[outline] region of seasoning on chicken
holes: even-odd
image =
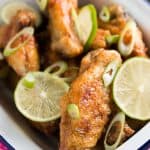
[[[0,26],[0,48],[4,48],[9,40],[19,31],[23,28],[27,26],[34,26],[35,24],[36,17],[34,13],[29,10],[18,10],[17,14],[13,17],[12,18],[11,22],[9,23],[11,24],[5,25]]]
[[[107,65],[114,60],[118,60],[121,61],[120,55],[115,51],[106,51],[102,49],[98,49],[100,50],[93,51],[83,58],[81,65],[80,72],[79,76],[77,77],[71,85],[69,92],[64,96],[61,102],[61,113],[62,115],[60,127],[60,150],[81,150],[89,149],[95,146],[98,140],[101,136],[105,125],[106,125],[109,118],[109,115],[111,111],[109,106],[110,100],[110,96],[109,89],[105,88],[102,80],[102,76]],[[75,104],[79,110],[80,118],[78,119],[72,119],[68,113],[67,108],[69,104]]]
[[[91,45],[91,49],[108,48],[107,47],[106,36],[110,35],[110,34],[109,30],[99,29],[98,29],[94,40],[93,41]]]
[[[71,16],[71,12],[72,8],[77,8],[77,0],[50,0],[48,4],[48,9],[50,22],[49,23],[49,28],[51,36],[51,48],[54,52],[55,51],[59,52],[68,57],[73,57],[77,56],[82,53],[83,49],[83,47],[76,34],[74,28],[74,24]]]

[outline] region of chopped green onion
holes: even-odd
[[[106,40],[109,45],[116,44],[118,41],[120,36],[118,35],[108,35],[107,37],[106,35]]]
[[[125,121],[125,114],[122,112],[121,112],[117,114],[113,119],[110,124],[108,128],[105,136],[104,143],[105,150],[115,150],[119,144],[120,144],[123,133]],[[119,123],[120,127],[119,125],[120,128],[117,139],[116,139],[115,143],[114,143],[111,145],[107,143],[107,138],[110,136],[109,133],[110,132],[112,128],[115,123]]]
[[[128,22],[127,23],[125,27],[121,33],[120,38],[118,43],[118,47],[119,51],[121,54],[121,55],[126,57],[130,55],[132,52],[134,47],[135,41],[136,23],[132,20],[131,20]],[[130,35],[127,37],[125,36]]]
[[[41,10],[44,11],[45,10],[47,6],[48,0],[36,0],[37,3]]]
[[[28,88],[33,88],[35,84],[35,79],[33,75],[31,74],[33,73],[29,73],[24,77],[23,82],[24,86]]]
[[[104,84],[105,87],[109,87],[107,86],[111,85],[111,83],[112,83],[115,76],[121,64],[121,61],[119,60],[115,60],[113,61],[110,63],[109,63],[104,72],[102,77]]]
[[[99,14],[99,18],[103,21],[105,22],[109,22],[110,20],[110,16],[111,18],[110,12],[108,7],[104,6],[100,12]]]
[[[19,49],[22,47],[28,42],[29,38],[27,38],[24,42],[20,44],[16,47],[12,48],[11,46],[16,39],[23,35],[27,35],[32,36],[34,33],[34,28],[32,27],[27,27],[25,28],[18,33],[9,41],[4,50],[3,54],[6,58],[7,57],[14,53]]]
[[[78,106],[75,104],[69,104],[67,107],[67,111],[69,115],[72,119],[79,119],[80,118],[80,114]]]
[[[68,67],[67,63],[63,61],[58,61],[60,62],[57,62],[53,64],[47,68],[46,68],[45,72],[51,73],[51,74],[59,76],[65,72],[68,68]]]

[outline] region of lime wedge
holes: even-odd
[[[33,71],[32,76],[34,76],[34,86],[31,88],[27,88],[29,87],[25,86],[24,81],[26,77],[28,74],[19,81],[14,94],[15,103],[17,108],[22,115],[32,121],[39,122],[47,122],[55,120],[59,118],[60,116],[60,108],[59,103],[62,96],[68,91],[69,87],[62,79],[58,77],[45,72],[34,72]]]
[[[21,9],[27,9],[31,11],[35,14],[36,18],[36,26],[39,26],[41,22],[41,17],[38,11],[26,3],[22,1],[14,0],[16,1],[10,1],[4,4],[1,8],[0,14],[0,18],[4,23],[9,24],[11,19],[15,14],[16,16],[17,11]]]
[[[88,5],[87,5],[81,8],[81,10],[79,12],[78,16],[76,15],[74,10],[73,9],[72,15],[78,35],[85,48],[85,50],[89,48],[92,42],[93,41],[96,34],[97,28],[98,28],[97,21],[97,15],[96,10],[94,6],[95,5],[90,4]]]
[[[115,78],[113,85],[113,97],[116,103],[121,110],[127,115],[132,118],[140,120],[149,120],[150,118],[150,83],[150,60],[146,58],[142,58],[136,57],[128,60],[124,63],[118,72]]]

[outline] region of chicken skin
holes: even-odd
[[[62,115],[60,127],[60,150],[83,150],[90,149],[95,146],[98,140],[101,136],[104,128],[109,118],[109,115],[111,112],[109,105],[110,101],[110,92],[108,88],[105,88],[102,80],[102,76],[105,69],[108,64],[114,60],[117,60],[121,62],[121,58],[117,51],[108,51],[101,49],[90,52],[82,59],[81,66],[79,76],[75,79],[71,85],[69,92],[62,98],[61,105],[61,113]],[[80,119],[72,119],[67,112],[67,108],[68,104],[73,104],[77,105],[80,113]]]
[[[25,75],[27,72],[31,71],[35,71],[39,69],[39,56],[35,39],[33,35],[22,35],[13,42],[11,46],[13,47],[17,47],[21,44],[26,40],[28,40],[28,42],[20,47],[16,52],[6,57],[6,59],[8,63],[20,77],[21,76]],[[0,43],[0,47],[3,48],[6,46],[10,39],[16,35],[19,31],[25,27],[30,26],[34,26],[35,24],[36,17],[35,16],[31,11],[27,10],[19,10],[15,16],[12,19],[10,23],[10,24],[2,26],[0,29],[0,36],[1,34]],[[3,35],[5,36],[2,36]]]
[[[73,57],[77,56],[82,53],[83,49],[83,47],[76,34],[74,29],[74,25],[73,21],[71,17],[71,12],[72,8],[77,8],[77,0],[50,0],[48,3],[48,9],[50,22],[49,23],[49,28],[51,36],[51,49],[54,51],[56,51],[68,57]]]
[[[7,57],[6,58],[6,59],[8,63],[14,70],[19,76],[24,76],[27,72],[31,71],[35,71],[39,70],[39,57],[37,49],[37,46],[34,37],[29,35],[26,36],[24,35],[15,40],[15,41],[12,45],[13,47],[17,47],[18,46],[22,43],[27,39],[29,41],[22,46],[14,53]]]

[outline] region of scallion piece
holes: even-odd
[[[34,33],[34,28],[32,27],[27,27],[23,29],[18,33],[9,41],[4,50],[3,54],[6,58],[7,57],[14,53],[28,42],[29,38],[27,38],[24,42],[20,44],[16,47],[12,48],[11,46],[15,40],[19,38],[20,36],[25,35],[29,35],[29,37],[33,35]]]
[[[122,56],[126,57],[130,55],[132,52],[134,47],[135,41],[136,24],[133,20],[131,20],[128,22],[127,23],[125,27],[121,33],[120,38],[118,43],[118,47],[119,51],[120,52]]]
[[[123,131],[125,123],[125,114],[122,112],[121,112],[117,114],[113,119],[110,124],[108,128],[105,136],[104,143],[105,150],[115,150],[119,144],[120,144],[123,133]],[[119,129],[116,130],[119,130],[118,136],[115,138],[117,138],[115,142],[116,143],[111,144],[113,145],[108,144],[108,136],[110,136],[112,135],[109,135],[111,130],[113,127],[113,126],[115,123],[119,123]]]
[[[110,16],[111,18],[110,12],[108,7],[104,6],[100,12],[99,14],[99,18],[104,22],[109,22],[110,20]]]
[[[102,77],[103,81],[105,87],[109,87],[107,86],[111,85],[111,83],[112,83],[115,76],[121,64],[121,61],[119,60],[115,60],[113,61],[110,63],[109,63],[104,72]]]
[[[80,118],[80,114],[78,106],[75,104],[69,104],[67,107],[67,111],[69,115],[71,118],[72,119],[79,119]]]
[[[59,61],[53,64],[47,68],[46,68],[45,72],[51,73],[51,74],[59,76],[65,72],[68,68],[68,66],[66,62],[62,61]]]
[[[106,41],[109,45],[116,44],[118,41],[120,36],[118,35],[110,35],[106,36]]]
[[[33,88],[35,83],[35,79],[33,75],[31,74],[33,73],[29,73],[24,77],[23,82],[24,86],[28,88]]]

